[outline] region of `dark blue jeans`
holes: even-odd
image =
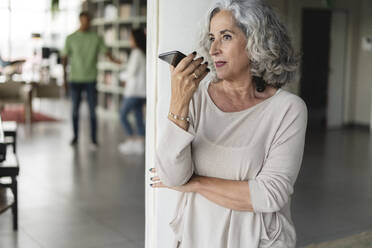
[[[70,92],[72,100],[72,117],[73,125],[74,139],[78,139],[79,135],[79,111],[83,92],[86,92],[86,95],[88,103],[90,116],[91,138],[92,142],[97,143],[97,119],[96,115],[95,108],[97,104],[97,97],[96,82],[83,82],[85,83],[70,82],[69,87],[70,85]]]
[[[122,108],[121,106],[120,113],[120,117],[123,127],[128,135],[130,136],[134,135],[134,132],[128,120],[128,115],[133,109],[135,116],[137,128],[137,134],[140,136],[144,137],[145,135],[145,129],[143,117],[143,113],[142,108],[146,101],[146,99],[141,97],[128,97],[123,100]]]

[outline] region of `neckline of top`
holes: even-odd
[[[245,109],[239,111],[229,112],[222,111],[214,102],[209,94],[208,89],[211,82],[209,82],[208,84],[207,82],[205,89],[205,93],[207,96],[207,100],[208,102],[212,107],[214,109],[218,112],[222,114],[229,115],[241,114],[244,113],[249,112],[253,110],[259,106],[270,101],[282,91],[282,90],[280,87],[275,93],[275,94],[268,98],[252,106]]]

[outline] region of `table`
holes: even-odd
[[[17,139],[17,123],[14,121],[6,121],[2,122],[4,137],[4,143],[13,147],[13,153],[16,153]]]
[[[11,189],[12,197],[7,194],[4,202],[3,200],[1,205],[0,203],[0,214],[11,208],[13,216],[13,229],[18,231],[18,192],[17,177],[19,174],[19,165],[17,157],[9,148],[7,151],[6,160],[0,163],[0,179],[7,177],[10,178],[10,183],[6,183],[0,182],[0,187],[4,189]]]

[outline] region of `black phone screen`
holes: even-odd
[[[164,53],[163,53],[159,55],[159,58],[176,67],[179,62],[185,57],[186,57],[186,55],[178,51],[172,51]]]

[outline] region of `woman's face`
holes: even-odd
[[[240,79],[250,73],[249,70],[250,61],[246,49],[246,37],[239,27],[237,27],[232,15],[229,11],[220,11],[211,19],[209,32],[210,48],[209,53],[211,56],[215,66],[218,78],[228,80]]]

